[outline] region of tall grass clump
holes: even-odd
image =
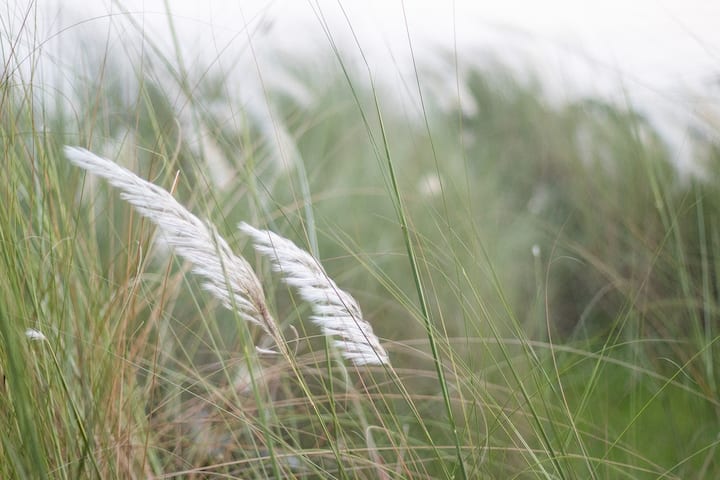
[[[551,103],[538,81],[523,80],[501,66],[455,65],[463,57],[451,55],[439,62],[464,73],[448,96],[440,72],[417,65],[403,95],[417,100],[409,105],[335,49],[323,64],[323,78],[279,53],[274,58],[292,74],[293,90],[267,85],[253,105],[234,95],[234,78],[184,66],[180,52],[164,53],[148,38],[144,56],[121,58],[105,53],[52,94],[22,59],[3,49],[6,73],[0,85],[0,142],[5,163],[0,187],[0,374],[0,477],[5,478],[528,478],[714,478],[720,474],[719,321],[720,197],[713,174],[720,160],[712,139],[694,138],[692,156],[708,175],[682,175],[652,121],[633,109],[594,98]],[[137,19],[127,12],[128,27],[137,28]]]

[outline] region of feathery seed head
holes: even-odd
[[[43,341],[47,340],[46,336],[41,332],[38,330],[30,328],[29,328],[25,330],[25,335],[29,340],[34,341]]]
[[[238,227],[252,238],[256,251],[269,258],[274,270],[280,273],[284,282],[297,289],[301,297],[312,305],[313,313],[311,320],[320,327],[325,335],[340,337],[332,343],[342,352],[344,357],[357,365],[374,364],[389,364],[389,357],[374,333],[370,324],[364,320],[359,306],[354,298],[348,293],[340,289],[328,275],[318,261],[307,252],[296,246],[293,242],[270,231],[257,229],[243,222]]]
[[[176,201],[169,192],[141,178],[110,160],[98,156],[83,148],[66,146],[65,154],[72,163],[93,174],[101,177],[120,190],[122,198],[132,204],[139,213],[157,225],[168,245],[172,246],[179,255],[192,264],[194,273],[204,278],[204,288],[221,301],[226,308],[235,309],[247,321],[259,326],[283,349],[282,337],[267,307],[261,283],[246,260],[232,252],[228,244],[218,233],[212,224],[203,222]],[[315,258],[289,240],[268,231],[258,230],[243,222],[239,228],[253,239],[256,250],[270,259],[274,270],[280,272],[284,281],[299,291],[301,297],[311,304],[313,310],[312,321],[320,327],[325,335],[336,337],[332,344],[342,352],[345,358],[357,365],[374,364],[389,364],[389,358],[369,324],[364,320],[359,306],[352,296],[338,287]],[[28,330],[28,338],[40,338]],[[257,348],[263,353],[269,350]]]
[[[169,192],[141,178],[110,160],[102,158],[83,148],[66,146],[65,154],[71,162],[93,174],[102,177],[121,191],[121,197],[133,205],[138,212],[156,224],[163,233],[166,241],[182,257],[193,265],[193,272],[205,279],[204,288],[220,300],[227,309],[236,308],[241,317],[249,322],[260,326],[267,333],[275,339],[276,327],[265,303],[265,298],[261,283],[246,260],[234,254],[227,243],[211,224],[203,222],[176,201]]]

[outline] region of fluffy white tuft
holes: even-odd
[[[105,179],[111,184],[121,190],[121,197],[133,205],[139,213],[155,223],[161,230],[167,243],[173,247],[178,254],[193,265],[193,272],[205,279],[204,288],[221,300],[225,307],[231,309],[235,307],[244,319],[259,326],[275,339],[276,327],[265,303],[265,296],[260,282],[246,260],[233,254],[229,246],[212,225],[203,222],[177,202],[169,192],[140,178],[130,171],[107,159],[102,158],[83,148],[65,146],[65,155],[73,164]]]
[[[30,340],[35,341],[43,341],[47,340],[46,336],[40,331],[32,328],[28,328],[25,332],[25,336]]]
[[[372,364],[389,364],[389,358],[372,329],[371,325],[363,319],[360,307],[352,296],[338,287],[315,258],[289,240],[269,231],[257,229],[243,222],[238,227],[252,238],[256,251],[269,258],[275,271],[280,272],[285,283],[297,289],[301,297],[312,305],[313,313],[311,320],[320,327],[325,335],[340,337],[332,343],[342,352],[344,357],[357,365]]]

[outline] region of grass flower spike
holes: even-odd
[[[46,336],[40,331],[35,329],[29,328],[25,330],[25,335],[29,340],[34,341],[43,341],[47,340]]]
[[[234,254],[227,243],[211,224],[206,224],[177,202],[169,192],[141,178],[110,160],[102,158],[85,149],[77,147],[65,147],[65,154],[71,162],[91,173],[104,178],[121,191],[121,197],[133,205],[139,213],[155,223],[161,230],[167,243],[181,256],[193,265],[193,272],[205,279],[204,288],[221,300],[226,308],[236,308],[244,319],[261,327],[280,346],[281,338],[279,331],[267,307],[261,283],[246,260]],[[274,270],[282,273],[284,282],[298,290],[302,298],[311,304],[314,314],[310,319],[319,326],[325,335],[339,337],[334,343],[346,359],[357,365],[390,363],[388,357],[371,327],[363,318],[358,304],[350,294],[338,288],[316,259],[289,240],[271,232],[257,229],[242,222],[240,229],[252,238],[256,251],[270,258]]]
[[[240,223],[240,229],[251,237],[257,252],[269,258],[275,271],[280,272],[285,283],[297,289],[301,297],[312,305],[313,313],[311,320],[320,327],[325,335],[340,337],[334,343],[346,359],[357,365],[372,364],[389,364],[388,356],[375,335],[370,324],[363,319],[359,305],[352,296],[338,287],[315,258],[289,240],[269,231],[257,229],[245,223]]]
[[[258,325],[273,338],[277,339],[277,328],[267,308],[261,283],[245,259],[234,254],[227,243],[211,224],[206,224],[177,202],[169,192],[141,178],[110,160],[102,158],[85,149],[77,147],[65,147],[65,155],[75,165],[106,179],[109,183],[121,190],[121,197],[133,205],[137,211],[157,225],[163,233],[168,244],[175,248],[177,253],[193,265],[193,272],[205,279],[204,288],[220,299],[226,308],[236,307],[240,315],[249,322]]]

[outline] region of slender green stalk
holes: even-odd
[[[460,436],[458,432],[452,408],[450,395],[445,377],[443,365],[435,335],[435,328],[431,320],[417,263],[413,245],[408,226],[405,211],[400,193],[394,168],[390,154],[379,104],[376,103],[376,108],[389,173],[400,225],[418,297],[421,314],[425,324],[428,339],[438,378],[449,423],[450,429],[454,439],[456,452],[461,478],[467,478],[462,452]]]

